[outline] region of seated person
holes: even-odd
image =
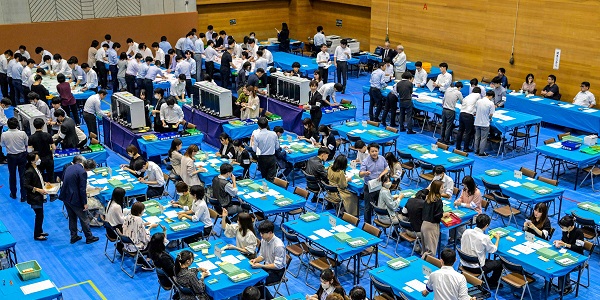
[[[265,279],[264,284],[269,285],[280,281],[285,272],[286,258],[286,251],[283,242],[274,233],[275,225],[269,220],[265,220],[259,224],[258,230],[261,236],[260,248],[258,257],[250,260],[251,268],[261,268],[268,273],[268,277]],[[260,299],[273,299],[273,298],[268,289],[266,289],[266,294]],[[262,290],[263,285],[262,281],[255,286]]]
[[[243,212],[238,214],[237,223],[228,224],[227,221],[228,213],[227,209],[223,209],[222,216],[222,228],[224,228],[224,233],[227,238],[236,238],[236,244],[234,245],[229,244],[222,249],[224,250],[233,249],[237,250],[247,258],[252,259],[256,257],[256,250],[258,243],[254,228],[254,219],[250,214]]]
[[[388,216],[377,216],[381,221],[386,222],[393,225],[397,225],[399,223],[398,219],[398,215],[396,212],[399,206],[400,202],[403,198],[403,194],[391,195],[390,189],[392,185],[389,175],[385,174],[381,179],[382,185],[379,195],[377,206],[382,209],[386,209],[388,213]]]
[[[505,68],[499,68],[497,78],[498,76],[501,80],[501,85],[506,89],[508,89],[508,80],[506,76],[505,77],[505,72],[506,72]]]
[[[326,298],[332,294],[338,294],[345,297],[345,291],[344,289],[335,275],[332,269],[325,269],[320,276],[320,281],[321,283],[316,293],[312,295],[306,295],[306,300],[320,300]]]
[[[432,182],[438,180],[439,180],[443,182],[442,190],[440,192],[441,196],[444,198],[450,199],[452,197],[454,189],[454,183],[453,179],[445,174],[445,167],[441,165],[439,165],[434,167],[434,177],[432,181]]]
[[[367,146],[365,142],[361,140],[359,140],[355,142],[354,148],[357,149],[357,155],[355,160],[354,161],[358,163],[362,163],[363,162],[365,158],[369,157],[369,155],[367,152]]]
[[[184,210],[188,210],[192,207],[194,200],[193,196],[189,194],[189,189],[188,185],[184,182],[182,181],[178,181],[175,187],[178,197],[177,201],[173,201],[172,200],[171,205],[176,208],[181,208]]]
[[[174,269],[174,260],[167,250],[165,245],[169,244],[166,233],[160,233],[160,232],[152,235],[150,242],[148,244],[148,256],[152,261],[155,267],[164,271],[169,278],[173,278],[175,276]],[[172,287],[172,283],[169,279],[165,278],[158,277],[161,286],[167,288]]]
[[[461,241],[461,250],[468,255],[477,257],[484,273],[487,278],[487,282],[491,289],[496,289],[503,269],[500,260],[495,260],[487,259],[488,254],[494,253],[497,251],[500,238],[500,232],[494,232],[495,243],[493,243],[489,235],[484,232],[490,226],[491,218],[486,214],[479,214],[476,219],[476,227],[473,229],[468,229],[464,231]],[[480,274],[481,272],[478,265],[468,263],[464,261],[461,261],[461,265],[469,272],[475,274]],[[488,276],[489,272],[493,275]]]
[[[195,296],[180,295],[180,299],[205,299],[209,297],[206,294],[204,280],[209,274],[207,270],[200,268],[189,268],[192,264],[194,260],[194,254],[188,250],[184,250],[178,254],[175,260],[175,265],[174,270],[176,282],[181,286],[192,290]]]
[[[362,286],[358,285],[356,285],[351,289],[349,294],[350,300],[367,300],[366,295],[366,291]]]
[[[205,198],[205,190],[203,186],[195,185],[197,186],[192,186],[189,193],[194,199],[193,203],[190,209],[178,212],[178,218],[182,220],[186,220],[187,219],[193,222],[199,222],[203,223],[204,228],[202,233],[198,233],[183,239],[188,244],[195,242],[203,238],[208,238],[211,234],[213,225],[213,221],[210,216],[210,214]]]
[[[324,166],[324,162],[326,161],[329,156],[330,152],[327,148],[321,147],[318,151],[316,156],[312,157],[307,161],[306,166],[306,173],[315,177],[315,182],[307,180],[307,188],[313,191],[319,191],[320,189],[319,183],[322,182],[328,183],[328,179],[327,172]],[[310,202],[317,202],[318,193],[313,193],[313,197]]]
[[[214,177],[212,181],[213,193],[213,197],[217,199],[220,203],[221,207],[226,209],[233,215],[234,215],[242,211],[241,206],[233,203],[232,198],[237,196],[238,191],[235,177],[233,174],[233,165],[225,163],[220,166],[220,175]],[[231,181],[227,180],[230,179]]]
[[[134,246],[130,244],[124,244],[124,250],[130,252],[134,252],[136,248],[143,252],[147,252],[147,246],[150,241],[150,229],[156,228],[160,225],[165,233],[167,228],[159,224],[145,222],[141,217],[146,206],[141,202],[136,202],[132,205],[130,215],[126,216],[123,225],[123,234],[132,240],[136,247],[132,247]],[[143,270],[152,271],[153,267],[142,257],[138,257],[138,264],[141,264]]]
[[[316,144],[319,139],[319,135],[317,131],[317,128],[315,128],[314,124],[310,118],[306,118],[302,120],[304,131],[304,132],[302,136],[298,136],[298,139],[307,141],[308,142],[314,144],[315,142]]]
[[[540,202],[535,205],[532,213],[529,218],[525,220],[524,227],[523,226],[524,231],[532,233],[538,237],[544,239],[548,240],[551,229],[551,225],[550,221],[548,217],[548,208],[546,203]]]
[[[277,165],[279,169],[283,169],[283,175],[287,178],[290,173],[294,170],[294,165],[287,161],[287,154],[292,151],[287,146],[283,146],[275,150],[275,154],[277,161]],[[277,134],[278,138],[282,138],[284,131],[283,127],[279,126],[274,126],[273,131]]]
[[[182,110],[180,106],[176,103],[176,99],[173,97],[169,97],[164,104],[160,107],[160,118],[163,127],[166,132],[178,132],[180,124],[184,125],[184,129],[187,122],[184,119],[184,115]]]
[[[328,158],[327,156],[327,161],[331,161],[334,157],[337,150],[337,145],[335,137],[331,134],[331,131],[329,127],[325,125],[320,125],[318,129],[319,133],[321,137],[320,143],[318,144],[319,146],[327,148],[330,152]]]
[[[137,177],[139,176],[143,176],[143,173],[141,173],[135,170],[135,165],[137,161],[141,161],[145,162],[145,158],[139,154],[139,151],[137,147],[133,145],[129,145],[126,149],[127,154],[130,158],[130,160],[129,164],[121,164],[120,167],[121,169],[129,172],[133,175]]]
[[[588,82],[582,82],[581,85],[581,91],[574,97],[573,104],[584,107],[593,108],[596,104],[595,96],[589,91],[590,87],[590,83]]]
[[[575,228],[575,218],[571,215],[564,215],[558,223],[561,229],[562,233],[561,239],[553,241],[554,246],[558,248],[565,248],[580,254],[584,255],[584,250],[585,238],[583,232],[580,228]],[[559,277],[558,283],[559,291],[565,284],[563,295],[566,295],[572,292],[572,289],[570,277],[570,273],[564,276]],[[578,269],[576,267],[573,271]]]
[[[545,86],[541,92],[541,95],[545,98],[553,99],[556,100],[560,100],[561,96],[560,91],[559,93],[559,88],[556,84],[556,76],[551,74],[552,75],[548,75],[548,79],[547,80],[548,84]]]
[[[294,62],[292,65],[292,70],[290,70],[284,73],[287,76],[292,76],[303,77],[300,72],[300,68],[301,66],[299,62]]]
[[[223,132],[219,135],[219,139],[221,144],[219,151],[214,154],[218,157],[223,157],[229,159],[235,159],[235,151],[233,146],[233,142],[231,138],[227,133]]]
[[[491,82],[491,87],[492,87],[495,94],[492,100],[496,108],[500,107],[504,107],[504,105],[506,97],[506,91],[505,87],[503,87],[502,83],[502,79],[498,77],[494,77]]]
[[[236,140],[232,142],[235,153],[234,156],[232,156],[236,158],[231,160],[231,164],[236,165],[240,165],[244,169],[243,173],[242,178],[249,178],[249,171],[251,164],[251,158],[250,153],[246,150],[244,145],[241,140]]]
[[[430,274],[429,279],[426,285],[426,289],[421,292],[423,297],[427,297],[431,292],[435,293],[434,299],[476,300],[478,298],[469,296],[468,291],[466,278],[461,274],[454,270],[453,266],[456,260],[456,254],[454,250],[447,248],[441,251],[441,258],[442,266],[440,269],[436,270]]]
[[[137,160],[134,166],[134,170],[138,173],[146,175],[138,178],[139,182],[143,183],[148,185],[146,196],[148,199],[162,196],[164,191],[165,182],[164,175],[160,167],[155,162],[149,161]]]
[[[249,286],[245,288],[241,296],[241,300],[260,300],[261,294],[260,290],[254,286]]]

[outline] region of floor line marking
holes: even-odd
[[[78,286],[85,284],[89,284],[92,288],[98,295],[102,300],[107,300],[107,299],[103,294],[91,280],[86,280],[88,281],[85,281],[73,284],[58,288],[60,290],[62,290]]]

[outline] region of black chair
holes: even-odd
[[[106,232],[105,236],[107,238],[104,249],[104,253],[111,263],[112,263],[116,260],[117,245],[120,241],[121,242],[118,234],[115,230],[110,224],[109,222],[105,221],[103,221],[103,227],[105,228]],[[110,242],[114,243],[115,248],[111,259],[107,252],[108,243]]]
[[[122,258],[120,267],[123,272],[127,274],[131,278],[133,278],[137,269],[137,265],[142,265],[138,263],[138,258],[145,259],[145,258],[141,251],[129,237],[119,233],[119,237],[123,244],[124,245]],[[124,267],[124,261],[126,256],[134,257],[134,263],[132,273],[127,272],[127,271]],[[130,251],[124,247],[128,245],[132,246],[134,251]]]
[[[161,289],[163,289],[170,292],[169,295],[169,299],[172,299],[174,287],[174,284],[170,277],[160,268],[155,268],[159,284],[157,295],[156,299],[158,300],[160,295]]]
[[[334,208],[336,211],[336,217],[339,217],[341,211],[342,205],[341,195],[340,195],[338,187],[331,185],[328,184],[324,182],[321,182],[320,186],[322,187],[323,191],[327,193],[324,197],[323,205],[321,210],[325,210],[325,202],[327,202],[334,206]]]
[[[407,231],[415,232],[410,222],[406,222],[401,220],[399,220],[399,226],[406,231],[400,232],[399,236],[401,237],[400,238],[408,242],[413,245],[411,252],[411,257],[414,253],[416,248],[418,244],[422,250],[423,248],[422,242],[419,237],[419,233],[416,233],[416,237],[413,237],[406,232]],[[397,252],[396,255],[398,255]]]
[[[297,278],[299,276],[300,272],[302,266],[307,267],[307,265],[302,258],[304,256],[308,253],[308,247],[305,242],[301,242],[297,234],[294,233],[285,229],[285,227],[281,226],[281,229],[284,237],[287,242],[286,250],[288,254],[290,254],[298,258],[300,264],[298,267],[298,273],[296,274],[291,273],[289,269],[285,270],[293,276]]]
[[[598,227],[594,221],[595,220],[584,218],[574,213],[572,213],[573,217],[575,218],[575,222],[579,228],[583,231],[584,237],[585,239],[590,240],[595,240],[595,244],[599,244],[599,232]]]
[[[536,280],[524,271],[522,266],[510,262],[503,257],[500,257],[503,268],[503,272],[507,272],[507,275],[501,277],[500,280],[506,283],[512,287],[510,288],[523,289],[520,299],[521,300],[523,299],[526,289],[528,292],[531,300],[533,300],[531,293],[530,286]],[[498,284],[496,291],[496,295],[497,295],[500,285]]]
[[[182,286],[175,280],[174,283],[175,283],[175,287],[180,295],[195,297],[193,299],[200,300],[199,295],[194,292],[191,288],[184,287]]]
[[[383,283],[374,278],[373,275],[370,275],[370,279],[372,284],[376,291],[381,297],[382,298],[377,298],[377,296],[373,299],[390,299],[394,300],[401,299],[403,299],[397,296],[396,296],[391,286]]]
[[[393,232],[397,230],[397,227],[396,227],[391,224],[391,218],[386,208],[379,208],[376,204],[372,203],[373,210],[375,214],[375,218],[373,222],[376,226],[381,228],[386,236],[387,236],[386,243],[382,247],[386,248],[388,244],[391,237],[392,233]],[[389,221],[387,221],[380,219],[380,216],[387,217]],[[392,228],[390,232],[386,231],[390,228]],[[396,246],[399,243],[397,242]],[[396,241],[398,241],[397,238]]]
[[[477,256],[472,256],[468,254],[467,254],[460,249],[457,249],[460,259],[460,265],[459,270],[464,273],[466,273],[478,278],[483,279],[488,290],[490,290],[490,287],[487,281],[487,278],[482,268],[483,266],[481,265]],[[474,273],[471,271],[465,269],[462,262],[467,263],[473,265],[477,265],[478,270],[479,268],[480,273]]]
[[[398,157],[401,163],[402,169],[409,174],[407,174],[407,178],[409,179],[409,183],[404,185],[410,185],[410,181],[414,181],[418,182],[418,177],[415,177],[415,171],[416,165],[414,161],[414,159],[411,154],[402,152],[401,151],[397,151]]]
[[[432,170],[436,167],[432,164],[431,164],[423,162],[419,162],[419,165],[421,169],[421,173],[419,175],[419,182],[421,178],[427,182],[431,182],[435,176]]]
[[[309,192],[313,193],[316,198],[317,198],[317,201],[315,205],[315,211],[318,206],[319,202],[319,197],[323,190],[321,187],[320,183],[316,178],[315,176],[307,173],[306,171],[302,170],[303,175],[304,174],[307,184],[306,188]],[[309,183],[314,186],[318,186],[318,189],[311,188],[309,187]],[[323,206],[324,204],[324,200],[323,200]]]
[[[504,218],[508,217],[508,224],[510,227],[511,219],[514,219],[516,225],[516,215],[519,215],[521,212],[517,209],[512,207],[508,196],[502,195],[498,193],[493,193],[494,199],[497,205],[497,207],[493,209],[494,213],[500,216],[502,221],[505,226]]]
[[[307,243],[309,261],[307,270],[306,271],[305,284],[312,289],[316,290],[318,289],[312,286],[308,283],[308,274],[310,269],[318,270],[319,274],[327,269],[331,269],[335,268],[338,264],[336,260],[329,258],[324,250],[318,249],[311,245]]]

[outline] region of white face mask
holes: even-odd
[[[41,163],[41,159],[37,159],[35,163],[37,163],[35,164],[39,166]]]
[[[389,181],[385,183],[384,182],[383,186],[388,189],[391,187],[392,183]]]
[[[182,196],[185,194],[181,193],[177,193],[177,195],[181,197]]]
[[[325,290],[329,289],[330,287],[330,283],[321,283],[321,287]]]

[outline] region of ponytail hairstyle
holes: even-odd
[[[193,259],[194,256],[192,252],[188,250],[184,250],[179,253],[176,258],[175,263],[174,270],[176,275],[179,274],[182,269],[182,264],[191,259]]]

